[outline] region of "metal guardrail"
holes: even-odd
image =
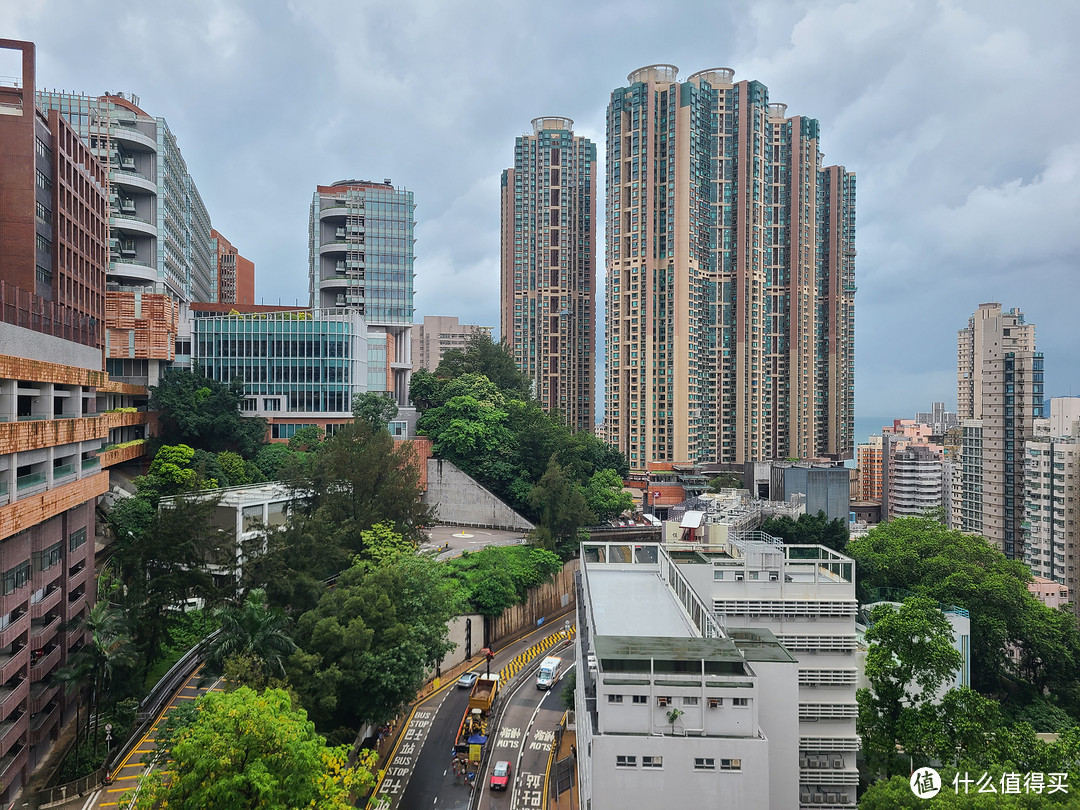
[[[216,630],[185,653],[157,683],[140,703],[133,730],[123,744],[117,747],[100,769],[77,780],[39,791],[30,797],[30,807],[45,808],[84,794],[103,785],[114,766],[121,761],[140,743],[148,728],[177,690],[190,676],[202,661],[207,647],[220,631]]]

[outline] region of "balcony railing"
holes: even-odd
[[[0,280],[0,322],[7,323],[91,346],[98,345],[101,326],[94,318],[80,314],[72,308],[55,304],[7,282]]]
[[[39,485],[45,484],[46,480],[46,473],[35,473],[17,477],[17,490],[21,491]]]
[[[67,477],[74,475],[76,471],[76,465],[72,463],[53,467],[53,478],[54,482],[58,481]]]

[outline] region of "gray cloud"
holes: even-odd
[[[537,114],[568,114],[603,153],[604,105],[632,68],[657,61],[677,64],[684,74],[721,64],[769,86],[771,99],[821,121],[825,157],[859,173],[857,410],[863,415],[906,416],[935,399],[955,400],[955,334],[981,300],[1024,308],[1047,357],[1047,390],[1056,394],[1080,387],[1073,311],[1079,296],[1080,114],[1070,98],[1080,83],[1080,57],[1071,40],[1080,26],[1080,5],[1042,0],[1018,7],[1000,0],[873,0],[573,3],[455,2],[235,2],[196,0],[181,4],[0,0],[8,36],[37,41],[39,85],[85,91],[134,90],[147,111],[168,119],[217,227],[257,263],[257,292],[269,302],[306,300],[307,209],[315,185],[348,177],[389,178],[417,194],[417,314],[449,314],[484,325],[498,324],[499,173],[512,161],[513,141]]]

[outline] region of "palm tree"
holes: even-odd
[[[70,696],[75,692],[78,696],[76,701],[77,717],[75,747],[76,770],[78,768],[80,739],[82,734],[81,714],[82,700],[82,693],[92,680],[93,674],[85,657],[79,656],[81,649],[72,655],[70,663],[57,669],[54,678],[65,686],[65,695]]]
[[[211,643],[206,660],[206,670],[216,674],[223,674],[227,660],[239,656],[253,660],[263,679],[276,678],[283,679],[285,675],[284,661],[298,648],[285,630],[289,620],[281,612],[268,606],[265,589],[257,588],[249,592],[244,602],[238,607],[231,606],[220,609],[218,613],[221,623],[219,633]]]
[[[86,616],[76,620],[75,627],[88,630],[91,638],[70,657],[67,668],[73,671],[67,679],[70,683],[75,673],[84,673],[93,687],[87,721],[87,738],[89,737],[91,717],[96,715],[116,673],[137,663],[132,639],[127,630],[127,621],[123,611],[104,600],[96,603]]]

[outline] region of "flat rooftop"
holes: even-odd
[[[594,633],[599,636],[681,637],[696,638],[702,636],[668,586],[660,576],[658,567],[642,565],[640,570],[617,569],[586,564],[586,573],[595,626]]]

